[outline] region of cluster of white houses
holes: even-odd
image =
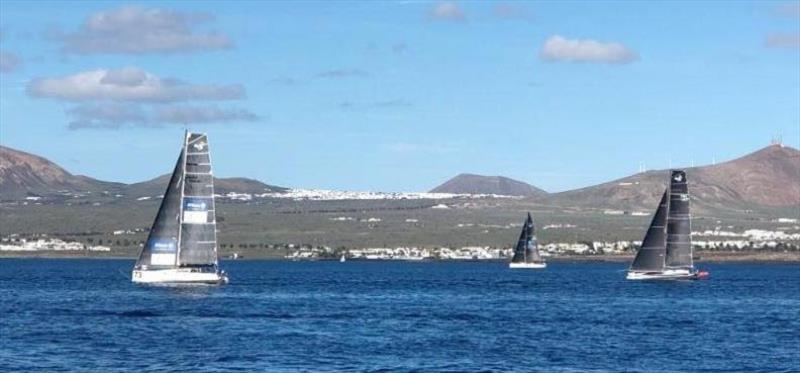
[[[54,251],[82,251],[105,252],[110,252],[111,248],[107,246],[97,245],[88,245],[74,241],[66,241],[56,238],[42,238],[30,240],[22,238],[18,239],[5,237],[0,240],[0,251],[19,252]]]

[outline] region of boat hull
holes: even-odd
[[[696,280],[703,279],[708,277],[708,272],[704,271],[682,269],[668,270],[643,272],[639,271],[628,271],[626,279],[631,280]]]
[[[228,282],[228,275],[223,271],[200,271],[190,268],[178,268],[174,269],[142,270],[134,270],[132,274],[132,282],[146,284],[224,284]]]
[[[509,268],[514,269],[542,269],[546,268],[546,263],[542,262],[540,263],[509,263]]]

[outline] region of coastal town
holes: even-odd
[[[262,248],[266,250],[282,250],[289,253],[283,257],[290,260],[307,260],[338,259],[343,256],[348,259],[367,260],[402,260],[409,261],[432,260],[506,260],[513,255],[513,247],[475,246],[447,247],[441,246],[432,247],[410,246],[394,247],[336,248],[322,245],[290,244],[274,244]],[[693,246],[698,251],[716,252],[737,251],[800,253],[800,226],[791,226],[794,233],[778,230],[749,229],[742,232],[736,232],[719,229],[692,232]],[[44,234],[22,237],[16,233],[8,236],[0,238],[0,252],[9,255],[24,255],[28,253],[82,253],[113,254],[115,245],[141,247],[145,242],[124,239],[107,242],[85,242],[64,240]],[[633,254],[640,246],[642,241],[587,241],[583,242],[540,242],[540,250],[543,257],[607,256]],[[142,229],[113,231],[113,235],[121,237],[143,233]],[[236,258],[242,257],[235,250],[242,245],[222,245],[233,253],[229,257]],[[544,230],[571,226],[567,225],[545,226]],[[785,223],[797,223],[792,219],[786,219]],[[378,218],[369,222],[379,222]]]

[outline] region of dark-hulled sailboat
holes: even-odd
[[[226,283],[228,279],[226,273],[218,268],[215,209],[213,180],[207,134],[186,132],[182,149],[148,237],[133,270],[132,281],[136,283],[198,283],[215,284]]]
[[[664,193],[639,250],[630,267],[627,274],[627,279],[632,280],[663,279],[700,279],[708,276],[708,272],[698,270],[694,267],[691,237],[691,214],[690,216],[688,186],[685,170],[672,170],[670,184]]]
[[[542,269],[546,267],[546,264],[540,256],[538,248],[533,220],[529,212],[524,223],[519,239],[515,247],[513,256],[508,268]]]

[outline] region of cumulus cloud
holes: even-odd
[[[540,52],[540,57],[547,61],[588,62],[613,63],[622,64],[632,62],[638,58],[636,53],[620,43],[612,42],[600,42],[589,39],[568,39],[558,35],[554,35],[546,40]]]
[[[222,109],[215,107],[191,106],[178,106],[164,105],[149,107],[133,103],[103,102],[104,103],[82,104],[67,110],[67,114],[72,118],[68,125],[68,129],[72,130],[91,129],[118,129],[131,126],[142,127],[157,127],[167,124],[201,124],[239,122],[251,122],[260,119],[257,115],[242,109]]]
[[[176,106],[160,107],[155,109],[155,121],[162,123],[211,123],[234,122],[251,122],[260,119],[256,115],[248,111],[240,109],[221,109],[214,107]]]
[[[765,46],[773,48],[784,48],[795,49],[800,48],[800,33],[788,33],[784,34],[776,34],[768,35],[765,41]]]
[[[145,125],[149,123],[145,111],[138,105],[115,103],[105,103],[101,104],[96,104],[80,105],[67,110],[67,114],[74,119],[68,123],[68,128],[72,130],[90,128],[117,129],[124,125],[133,124]]]
[[[367,77],[369,74],[365,71],[358,69],[335,69],[323,71],[315,75],[318,78],[337,78],[360,77]]]
[[[13,54],[5,52],[0,52],[0,73],[8,73],[17,70],[21,66],[22,62],[20,58]]]
[[[186,13],[156,8],[146,9],[134,6],[123,6],[119,8],[92,13],[77,31],[57,36],[63,44],[62,50],[69,53],[86,54],[134,54],[191,52],[231,48],[233,44],[228,37],[216,32],[200,32],[197,27],[214,19],[209,13]]]
[[[69,101],[88,101],[92,100],[107,101],[152,102],[172,102],[194,100],[231,100],[240,99],[245,96],[244,89],[239,85],[197,85],[184,83],[175,79],[161,78],[135,67],[128,67],[116,70],[102,69],[93,70],[56,78],[40,78],[32,80],[28,85],[27,90],[31,96],[64,100]]]
[[[430,20],[453,21],[464,21],[466,18],[464,11],[460,8],[458,4],[454,2],[447,1],[436,4],[430,9],[428,13],[428,17]]]

